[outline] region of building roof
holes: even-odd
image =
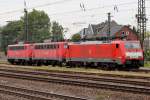
[[[94,24],[88,25],[92,27],[88,27],[90,28],[88,29],[92,28],[92,30],[94,34],[87,34],[86,38],[92,38],[101,37],[99,36],[103,37],[107,37],[108,31],[108,27],[109,29],[108,25],[108,21],[106,21],[99,24],[95,24],[97,25]],[[115,34],[116,33],[121,30],[122,27],[125,27],[122,25],[120,25],[115,22],[116,21],[111,21],[110,24],[110,36],[114,36]]]
[[[96,30],[94,30],[94,33],[98,34],[102,34],[107,36],[109,27],[108,25],[108,21],[98,24]],[[110,35],[112,36],[122,28],[123,26],[118,24],[114,21],[111,21],[110,24]]]

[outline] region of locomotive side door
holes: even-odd
[[[113,45],[113,61],[118,64],[120,64],[121,57],[120,52],[120,44],[116,43],[114,44]]]

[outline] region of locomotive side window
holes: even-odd
[[[23,46],[13,46],[8,48],[10,49],[8,50],[22,50],[26,48]]]
[[[38,49],[38,47],[39,46],[35,45],[35,49]]]
[[[54,45],[53,43],[53,49],[57,48],[56,47],[55,43]]]
[[[59,47],[59,45],[57,44],[55,44],[55,49],[58,49]]]
[[[52,47],[54,46],[50,45],[50,49],[54,48]]]
[[[59,45],[57,44],[47,44],[45,45],[35,45],[35,49],[58,49],[59,47]]]
[[[67,49],[69,47],[67,43],[65,45],[64,43],[64,48]]]
[[[53,47],[55,46],[51,45],[51,49],[55,48]]]
[[[116,44],[116,48],[119,48],[119,44]]]
[[[36,49],[40,49],[41,46],[40,45],[36,45],[35,48]]]
[[[46,45],[43,45],[43,49],[46,49]]]
[[[56,48],[57,49],[59,49],[59,45],[57,43]]]
[[[47,49],[50,49],[50,45],[47,45]]]

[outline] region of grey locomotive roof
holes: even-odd
[[[72,42],[68,44],[108,44],[112,42],[106,41],[86,41],[84,42]]]

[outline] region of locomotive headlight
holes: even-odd
[[[130,57],[131,56],[127,56],[125,57],[129,59]]]
[[[143,56],[142,57],[142,52],[126,52],[126,57],[129,58],[142,58]]]
[[[139,58],[143,58],[143,56],[139,56]]]

